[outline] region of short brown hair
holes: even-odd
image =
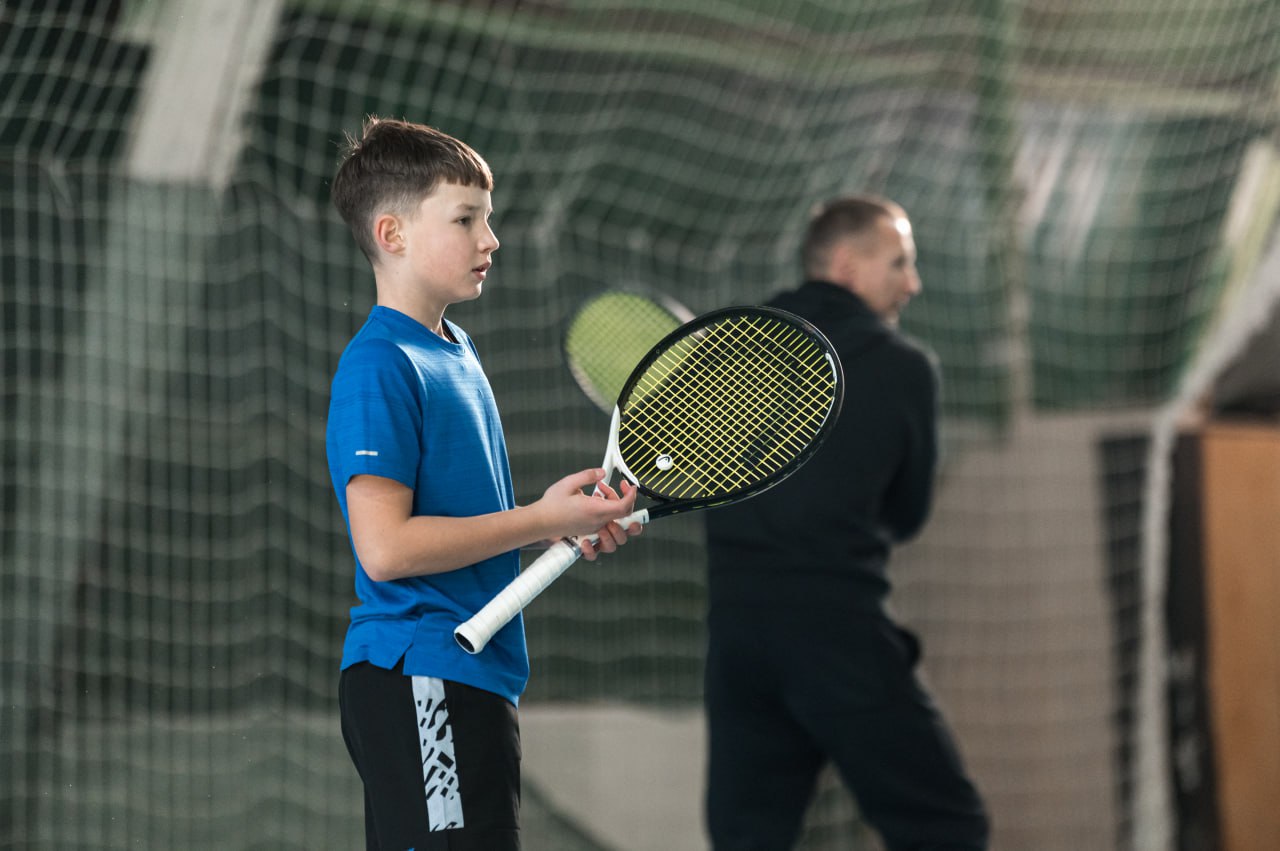
[[[373,219],[383,211],[410,212],[443,181],[492,191],[493,179],[490,167],[478,153],[460,140],[429,126],[370,115],[365,122],[359,140],[347,133],[342,161],[331,184],[331,200],[351,230],[358,245],[371,262],[376,262],[378,255],[372,232]]]
[[[882,197],[871,195],[854,195],[836,198],[818,206],[811,217],[801,250],[801,261],[804,274],[809,278],[819,278],[826,273],[831,249],[841,239],[869,232],[874,228],[878,220],[885,217],[893,219],[905,214],[899,205]]]

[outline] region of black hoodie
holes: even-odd
[[[835,284],[809,280],[797,289],[778,295],[769,304],[809,320],[829,338],[839,354],[845,377],[845,394],[840,418],[820,449],[800,470],[773,488],[742,503],[705,511],[709,556],[709,601],[795,610],[825,608],[856,612],[878,613],[890,589],[886,571],[891,546],[918,533],[929,513],[937,454],[938,371],[933,359],[924,349],[879,319],[860,298]]]

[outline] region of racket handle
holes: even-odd
[[[493,636],[581,556],[581,550],[576,540],[564,539],[554,544],[473,616],[455,629],[454,636],[460,647],[470,654],[479,654]],[[649,522],[649,515],[647,509],[641,509],[616,521],[624,528]],[[593,544],[598,541],[598,535],[585,536]]]

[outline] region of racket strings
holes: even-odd
[[[672,472],[653,486],[689,496],[691,487],[702,493],[731,491],[745,488],[780,468],[792,455],[785,440],[780,441],[777,435],[785,429],[782,423],[760,418],[759,413],[776,404],[776,400],[743,396],[744,389],[759,390],[739,377],[737,387],[724,383],[717,389],[738,393],[738,398],[723,400],[724,404],[738,405],[741,422],[728,421],[714,415],[721,412],[710,406],[686,414],[698,418],[701,430],[695,437],[686,433],[683,438],[667,426],[672,422],[677,427],[685,427],[673,414],[669,422],[658,422],[659,427],[649,438],[648,447],[673,455]],[[677,472],[693,481],[677,489],[671,486]]]
[[[797,363],[787,359],[794,357],[808,338],[791,328],[777,327],[758,341],[765,350],[756,362],[756,371],[735,376],[744,383],[736,389],[739,399],[749,406],[752,416],[733,434],[720,431],[727,443],[735,436],[739,439],[732,444],[735,455],[746,469],[739,479],[743,484],[760,479],[757,470],[770,474],[801,452],[809,443],[825,415],[825,409],[818,405],[812,393],[813,384],[804,380],[818,364],[814,361]],[[786,339],[777,339],[779,333],[786,333]]]
[[[726,474],[737,474],[735,481],[743,485],[752,480],[749,469],[760,467],[767,457],[753,457],[752,447],[757,447],[766,431],[779,431],[781,424],[777,422],[777,412],[786,408],[787,399],[780,394],[789,389],[790,375],[782,375],[777,361],[759,353],[746,363],[755,365],[755,370],[724,368],[719,358],[733,355],[729,348],[746,344],[758,346],[767,341],[767,337],[745,341],[740,337],[731,338],[726,335],[702,353],[709,357],[714,354],[717,369],[699,374],[700,379],[722,382],[716,387],[683,387],[692,397],[702,401],[701,422],[710,429],[707,443],[698,457],[704,470],[714,466],[718,459],[709,453],[713,447],[723,452],[723,457],[740,460],[744,464],[725,470]],[[735,404],[739,406],[740,420],[715,415]],[[724,391],[726,398],[716,399],[710,389]],[[774,466],[764,466],[770,473],[786,459]]]
[[[678,498],[697,498],[745,490],[773,474],[805,450],[820,429],[832,405],[835,391],[834,370],[823,349],[805,333],[786,323],[761,316],[735,316],[679,339],[655,360],[635,384],[625,403],[619,434],[619,448],[630,469],[653,491]]]

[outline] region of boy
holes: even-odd
[[[582,543],[584,558],[612,551],[629,536],[615,521],[633,510],[635,491],[624,482],[621,497],[601,481],[602,469],[585,470],[558,481],[530,506],[515,506],[503,433],[491,390],[469,335],[443,316],[447,305],[478,298],[499,243],[490,226],[492,174],[478,153],[459,140],[426,126],[370,117],[359,140],[351,139],[331,188],[332,199],[374,269],[377,305],[341,357],[333,383],[327,431],[327,453],[331,476],[356,558],[356,594],[342,657],[339,696],[344,739],[364,785],[368,849],[482,849],[488,851],[519,849],[519,739],[516,706],[529,672],[522,620],[518,615],[475,657],[459,649],[451,633],[519,573],[518,547],[563,536],[599,533],[599,544]],[[596,485],[600,499],[582,491]]]

